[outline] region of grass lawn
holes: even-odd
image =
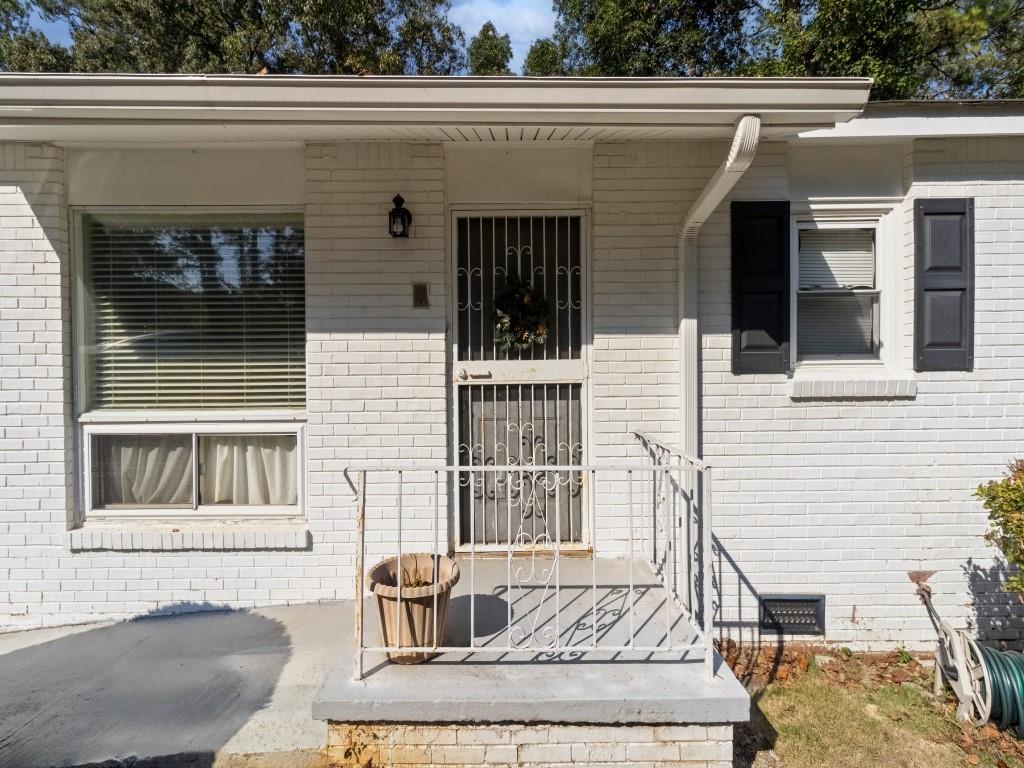
[[[734,647],[725,656],[752,693],[752,719],[750,725],[736,731],[735,765],[739,768],[959,768],[966,765],[987,768],[1024,768],[1024,744],[988,725],[980,729],[960,723],[954,718],[955,702],[951,695],[932,696],[932,671],[904,652],[881,655],[813,654],[809,651],[764,649],[759,653],[745,654]]]

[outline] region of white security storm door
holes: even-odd
[[[581,472],[539,471],[538,466],[582,464],[587,431],[585,422],[585,258],[581,214],[569,213],[558,215],[456,215],[454,222],[455,301],[453,323],[455,334],[454,397],[458,463],[463,466],[522,466],[523,472],[461,472],[456,500],[461,543],[483,545],[552,546],[554,542],[573,543],[584,541],[583,521],[586,504]],[[503,327],[502,319],[511,305],[518,320]],[[538,302],[547,309],[535,312]]]

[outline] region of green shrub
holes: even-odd
[[[981,501],[988,512],[990,527],[986,535],[988,541],[998,547],[1009,564],[1017,569],[1024,568],[1024,460],[1018,459],[1009,464],[1007,472],[1003,478],[979,486],[975,494]],[[1024,592],[1024,575],[1017,573],[1006,580],[1005,588],[1011,591]]]

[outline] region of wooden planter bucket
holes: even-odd
[[[401,615],[399,615],[398,584],[398,557],[389,558],[372,567],[369,572],[370,591],[375,595],[379,614],[382,645],[389,648],[420,647],[441,645],[444,634],[444,625],[451,592],[460,577],[459,567],[452,558],[421,553],[411,553],[401,555],[401,568],[405,576],[401,592]],[[438,653],[420,652],[387,653],[390,660],[400,664],[417,664],[432,658]],[[411,583],[425,583],[425,586],[406,586]],[[433,636],[436,627],[437,637]]]

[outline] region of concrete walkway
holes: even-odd
[[[230,759],[242,754],[280,755],[273,765],[299,764],[296,755],[315,755],[326,744],[325,724],[311,718],[311,704],[341,646],[349,651],[351,618],[352,603],[328,605],[307,605],[234,612],[209,612],[115,623],[0,634],[0,768],[42,768],[87,765],[113,759],[140,758],[139,766],[185,765],[196,768],[216,765],[270,764]]]

